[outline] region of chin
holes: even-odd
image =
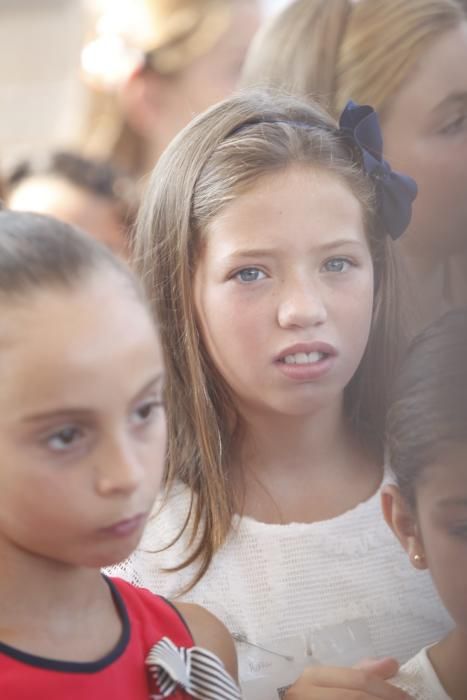
[[[96,553],[96,555],[90,558],[84,565],[91,568],[99,568],[97,569],[106,568],[118,564],[128,558],[135,550],[138,544],[140,538],[135,538],[135,540],[125,546],[122,545],[110,548],[105,552]]]

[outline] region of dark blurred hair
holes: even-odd
[[[387,419],[387,442],[389,462],[403,493],[411,504],[415,505],[415,488],[417,480],[423,469],[436,463],[448,445],[467,442],[467,309],[460,309],[448,313],[432,324],[414,339],[402,364],[395,383]]]
[[[115,204],[118,214],[126,224],[131,223],[136,213],[137,203],[136,188],[131,178],[123,171],[118,169],[108,161],[85,158],[78,154],[66,151],[57,151],[49,156],[38,160],[24,160],[18,163],[6,177],[5,188],[7,197],[23,181],[31,177],[46,175],[57,177],[96,196],[106,199]]]

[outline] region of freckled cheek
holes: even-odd
[[[432,200],[447,199],[457,199],[461,193],[464,198],[467,185],[467,158],[466,149],[459,149],[457,145],[455,150],[447,149],[431,149],[420,156],[411,166],[411,171],[407,168],[408,172],[415,178],[419,187],[419,191],[415,204],[415,208],[420,207],[420,202],[429,209]],[[443,178],[439,177],[439,172],[443,172]]]
[[[462,570],[467,578],[467,541],[460,539],[448,534],[445,530],[430,524],[431,525],[422,529],[425,552],[431,573],[435,581],[439,581],[440,585],[449,585],[450,574],[446,573],[455,571],[460,577]],[[464,582],[467,579],[463,577]]]
[[[267,304],[262,304],[250,299],[240,297],[234,299],[230,298],[224,299],[219,295],[212,305],[206,306],[204,315],[205,321],[205,326],[214,334],[227,337],[236,335],[240,333],[251,333],[271,315],[271,303]]]
[[[450,538],[431,536],[426,554],[431,576],[445,607],[458,624],[467,629],[467,597],[465,591],[465,582],[467,578],[467,543],[462,541],[452,542]],[[428,535],[426,541],[428,545]]]
[[[363,279],[360,284],[351,287],[334,300],[333,304],[335,315],[341,319],[342,324],[351,329],[359,328],[362,331],[369,332],[372,320],[374,299],[373,284],[372,277],[368,277],[367,279]]]
[[[50,528],[50,533],[54,532],[58,534],[61,530],[56,525],[63,525],[67,518],[72,518],[76,503],[70,495],[74,493],[76,498],[81,491],[73,489],[73,484],[68,482],[67,488],[62,488],[56,479],[45,478],[31,473],[28,479],[17,482],[9,493],[5,495],[10,505],[13,516],[16,520],[20,512],[21,518],[16,522],[15,530],[19,538],[28,532],[32,535],[38,532],[37,528]],[[41,529],[41,537],[45,537],[46,529]],[[37,495],[43,494],[42,498]]]

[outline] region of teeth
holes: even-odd
[[[309,353],[298,353],[290,355],[285,356],[284,361],[287,364],[300,364],[300,365],[319,362],[324,356],[324,354],[320,352],[313,352]]]

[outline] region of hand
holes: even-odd
[[[390,678],[398,672],[398,665],[396,661],[388,658],[377,661],[364,661],[356,668],[313,667],[306,670],[285,695],[285,700],[411,700],[410,696],[400,689],[387,683],[386,679]]]

